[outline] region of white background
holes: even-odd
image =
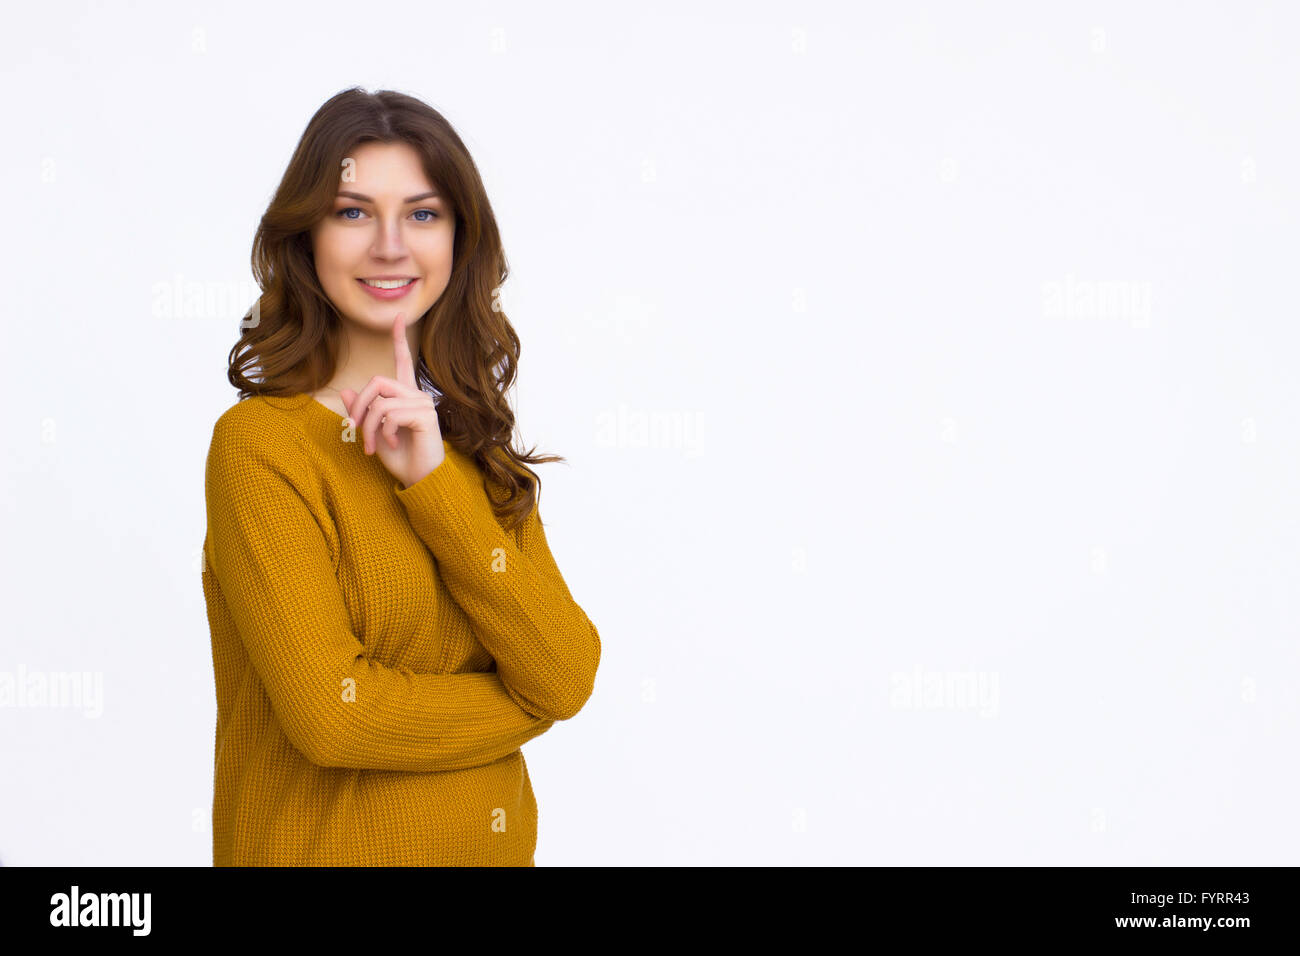
[[[210,865],[215,686],[200,575],[204,462],[214,421],[237,397],[224,376],[239,317],[255,295],[248,261],[254,229],[310,116],[341,88],[396,89],[425,99],[457,127],[482,171],[513,269],[502,300],[524,343],[515,402],[523,444],[569,460],[539,467],[548,540],[573,594],[599,628],[604,648],[594,696],[580,714],[524,747],[540,809],[538,866],[691,864],[1295,864],[1298,657],[1297,171],[1300,160],[1296,7],[1284,3],[936,4],[299,4],[19,4],[0,37],[5,179],[4,455],[0,672],[88,672],[102,679],[102,715],[75,708],[0,707],[0,860],[6,865]],[[193,287],[249,290],[229,302],[160,316],[159,301]]]

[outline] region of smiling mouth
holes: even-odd
[[[411,284],[417,280],[413,278],[402,280],[371,280],[362,278],[357,280],[372,288],[390,290],[404,287]]]

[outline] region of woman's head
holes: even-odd
[[[325,294],[343,318],[378,335],[386,334],[397,311],[406,313],[408,326],[425,315],[446,289],[452,272],[456,219],[425,171],[421,155],[407,142],[366,141],[356,147],[346,159],[333,210],[311,228],[311,245],[316,275]],[[380,279],[387,287],[405,281],[402,288],[386,289],[374,287]]]
[[[509,273],[496,222],[476,166],[459,136],[442,115],[418,99],[393,91],[368,92],[355,88],[340,92],[322,105],[307,125],[253,239],[252,269],[262,291],[257,306],[246,315],[229,361],[228,377],[243,398],[253,394],[288,395],[317,392],[335,375],[347,322],[384,335],[399,310],[419,326],[416,378],[421,388],[439,392],[438,415],[443,436],[461,451],[476,458],[488,478],[506,491],[496,511],[513,528],[535,505],[540,481],[527,465],[564,459],[523,454],[512,449],[514,415],[505,397],[516,376],[521,343],[495,296]],[[417,279],[400,299],[374,297],[359,280],[391,275]]]

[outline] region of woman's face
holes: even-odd
[[[409,144],[367,142],[357,147],[342,168],[333,211],[313,227],[311,237],[317,275],[326,294],[344,317],[376,333],[390,332],[395,316],[402,311],[406,326],[418,322],[444,292],[451,274],[455,221],[447,202],[434,194],[416,151]],[[368,287],[364,281],[390,278],[415,280],[397,292]]]

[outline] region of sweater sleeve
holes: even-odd
[[[291,435],[256,436],[244,425],[218,421],[206,464],[205,487],[210,549],[206,557],[249,658],[270,699],[271,707],[289,741],[312,763],[326,767],[416,771],[448,771],[488,764],[512,753],[553,725],[521,708],[497,673],[428,674],[384,666],[367,658],[364,643],[355,635],[332,565],[328,541],[304,493],[302,449]]]
[[[444,439],[445,459],[438,467],[408,489],[395,482],[393,488],[413,527],[435,557],[444,584],[474,625],[476,636],[497,662],[497,670],[511,695],[530,713],[551,720],[568,720],[582,708],[591,695],[601,653],[599,632],[571,595],[549,549],[536,506],[519,529],[518,541],[504,530],[495,515],[476,462]]]

